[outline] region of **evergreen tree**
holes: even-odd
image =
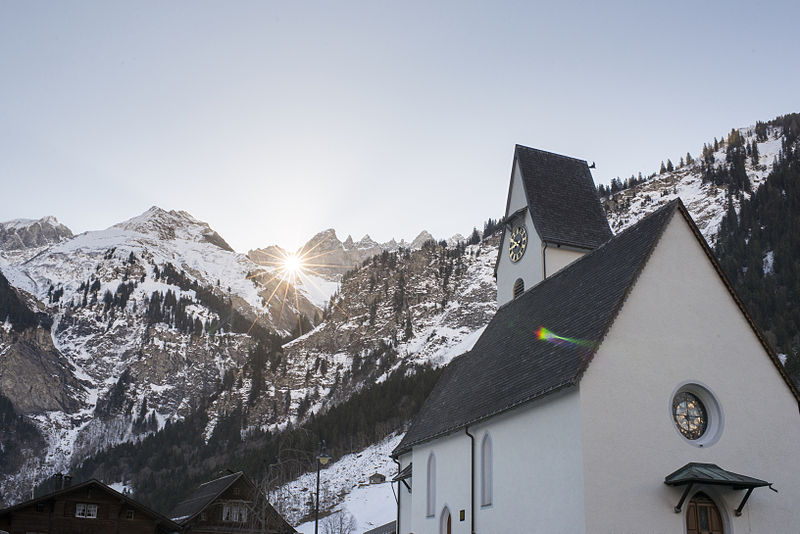
[[[662,160],[659,172],[659,174],[664,174],[667,170],[667,169],[663,161]]]
[[[675,171],[674,170],[674,168],[673,164],[670,159],[667,160],[666,171],[671,172]]]
[[[468,244],[473,245],[480,243],[481,237],[476,227],[474,227],[471,235],[468,241]]]
[[[751,162],[754,167],[755,166],[759,165],[759,155],[757,143],[754,139],[751,145],[751,154],[750,152]]]

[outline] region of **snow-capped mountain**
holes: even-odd
[[[0,332],[0,391],[44,436],[44,451],[30,450],[1,486],[7,496],[14,496],[50,473],[66,469],[102,448],[150,434],[198,409],[207,410],[206,440],[211,437],[219,420],[242,412],[246,428],[279,428],[302,419],[308,412],[342,399],[371,379],[378,379],[405,360],[444,363],[467,348],[494,309],[493,265],[497,244],[441,247],[424,231],[412,242],[377,244],[367,236],[357,242],[340,242],[332,230],[319,233],[299,251],[308,258],[305,273],[292,283],[274,260],[286,254],[276,246],[246,255],[234,253],[221,236],[186,212],[152,208],[140,215],[106,229],[73,236],[67,231],[47,240],[22,240],[31,246],[0,251],[0,269],[16,299],[48,319],[46,325],[19,331],[9,327]],[[13,378],[24,374],[45,393],[32,398]],[[3,227],[19,230],[37,225],[15,221]],[[278,336],[303,336],[282,348]],[[385,349],[388,338],[392,346],[379,362],[376,351]],[[313,329],[325,313],[328,319],[326,327]],[[325,274],[316,272],[315,262],[330,268]],[[262,266],[250,260],[262,255]],[[378,253],[380,261],[364,263]],[[56,228],[55,218],[43,219]]]
[[[244,255],[235,253],[211,227],[186,213],[152,208],[141,215],[101,231],[88,232],[75,236],[57,226],[53,218],[24,223],[16,221],[1,226],[29,247],[3,250],[0,269],[21,302],[48,317],[48,326],[18,330],[9,327],[0,332],[0,393],[11,401],[17,411],[35,422],[48,443],[45,457],[31,457],[4,486],[11,493],[43,474],[68,467],[69,463],[98,449],[154,430],[190,412],[203,396],[216,390],[225,372],[243,367],[257,344],[279,343],[277,335],[288,335],[298,324],[314,322],[321,312],[285,280],[272,278]],[[26,388],[20,387],[19,376],[26,376]]]

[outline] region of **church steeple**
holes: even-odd
[[[497,264],[498,304],[502,305],[581,256],[599,246],[613,236],[607,221],[586,161],[516,145],[505,217],[505,227]]]

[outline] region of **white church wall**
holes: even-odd
[[[581,257],[586,253],[566,248],[559,248],[549,245],[543,249],[544,259],[544,276],[549,277]]]
[[[738,519],[733,513],[745,493],[722,488],[708,492],[717,499],[728,528],[725,533],[796,532],[800,521],[800,464],[797,460],[800,426],[799,406],[680,214],[675,214],[580,384],[583,427],[583,454],[587,530],[591,532],[685,532],[685,508],[679,515],[673,511],[683,489],[666,487],[663,477],[690,462],[714,463],[725,469],[773,482],[780,494],[763,487],[755,490]],[[672,395],[685,382],[703,383],[719,400],[725,423],[717,441],[701,448],[688,442],[675,428],[671,414]]]
[[[452,517],[452,534],[469,534],[469,516],[470,474],[469,470],[470,454],[470,439],[464,432],[460,431],[414,447],[412,452],[414,475],[414,484],[411,496],[411,520],[403,524],[401,519],[402,534],[439,534],[439,530],[442,511],[447,507]],[[427,516],[426,475],[428,460],[431,453],[435,454],[436,468],[436,494],[433,516]],[[459,512],[465,509],[465,521],[459,521]]]
[[[525,290],[532,287],[542,280],[542,259],[541,242],[534,226],[530,211],[525,211],[524,222],[528,236],[528,242],[526,250],[521,259],[515,263],[511,261],[508,255],[509,237],[509,230],[505,228],[500,246],[500,258],[497,270],[498,287],[497,292],[497,303],[501,305],[513,299],[513,284],[517,278],[523,278]],[[506,215],[513,213],[522,208],[528,206],[527,198],[518,164],[515,163],[513,173],[511,190],[508,211]]]
[[[586,532],[583,511],[583,471],[579,392],[574,388],[544,398],[470,428],[470,432],[475,436],[475,531],[484,534],[497,534],[513,532],[542,532],[580,534]],[[493,478],[492,504],[481,507],[481,443],[487,432],[492,442]]]

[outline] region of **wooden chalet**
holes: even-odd
[[[184,534],[290,534],[297,532],[269,503],[264,495],[242,471],[226,475],[202,484],[186,499],[178,504],[169,514],[173,521],[179,524]]]
[[[13,534],[171,534],[181,530],[180,525],[123,494],[96,480],[92,480],[60,489],[40,497],[0,510],[0,530]]]

